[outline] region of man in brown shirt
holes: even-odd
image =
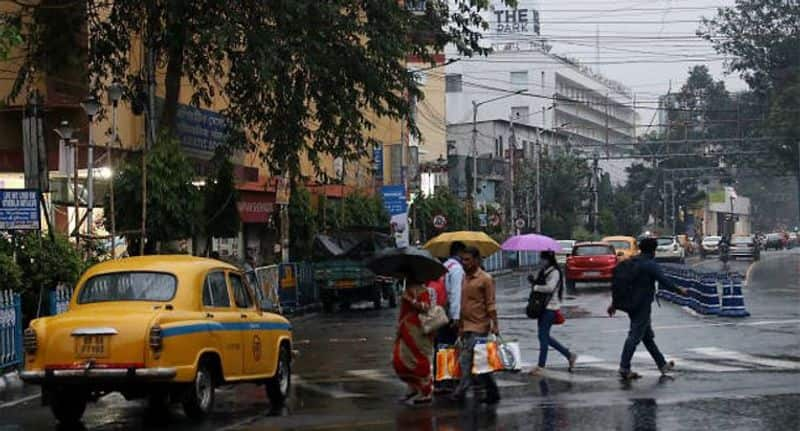
[[[495,297],[495,285],[491,276],[480,268],[480,251],[473,247],[469,247],[461,253],[462,263],[466,274],[463,282],[461,295],[460,330],[460,355],[459,360],[462,372],[462,378],[451,398],[459,401],[463,400],[466,392],[473,384],[471,372],[473,364],[473,351],[476,343],[481,339],[487,337],[489,333],[498,334],[497,315]],[[485,388],[487,392],[486,396],[482,401],[488,404],[495,404],[500,401],[499,391],[491,374],[481,374],[476,377]]]

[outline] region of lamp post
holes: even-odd
[[[87,233],[90,238],[93,236],[94,228],[93,220],[94,198],[93,173],[94,168],[93,151],[94,144],[92,131],[93,119],[100,109],[100,105],[94,97],[90,97],[80,104],[87,115],[88,121],[88,140],[87,163],[87,220],[88,228]]]
[[[114,179],[113,175],[114,169],[112,155],[112,143],[115,144],[118,138],[117,125],[117,111],[119,102],[122,97],[122,88],[118,83],[114,82],[107,88],[108,97],[112,106],[112,139],[107,145],[107,153],[109,169],[111,173],[109,180],[110,201],[111,239],[111,255],[112,259],[116,259],[116,234],[115,211]]]
[[[72,161],[74,173],[74,186],[73,190],[75,202],[76,245],[76,249],[79,243],[79,234],[77,236],[79,220],[78,185],[77,158],[77,146],[73,146],[73,153]],[[63,144],[65,149],[69,146],[74,145],[72,141],[75,129],[70,126],[68,121],[61,121],[59,127],[54,130]],[[65,166],[67,177],[67,187],[69,186],[70,174],[69,166]]]
[[[477,120],[478,108],[482,105],[527,92],[527,89],[523,89],[514,92],[479,102],[474,100],[472,102],[473,110],[472,133],[472,146],[473,164],[472,168],[473,174],[473,183],[469,193],[472,195],[472,206],[475,207],[475,200],[477,199],[478,191],[477,164],[478,153],[477,144]]]

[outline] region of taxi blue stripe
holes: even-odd
[[[209,322],[162,328],[162,337],[186,335],[194,333],[203,332],[230,331],[259,330],[291,330],[291,325],[287,323],[273,322]]]

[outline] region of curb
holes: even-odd
[[[0,376],[0,394],[2,394],[22,389],[24,385],[17,371],[13,371]]]

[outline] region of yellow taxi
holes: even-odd
[[[623,261],[632,257],[637,256],[640,252],[636,238],[628,236],[610,236],[602,239],[602,241],[613,246],[620,261]]]
[[[43,399],[61,423],[79,422],[88,402],[110,392],[121,392],[127,399],[148,398],[153,408],[165,408],[171,402],[182,402],[186,416],[201,420],[213,410],[216,386],[244,382],[264,384],[271,405],[282,405],[288,397],[291,381],[291,323],[281,315],[265,312],[246,281],[246,276],[235,267],[221,261],[188,256],[162,256],[128,258],[101,263],[90,268],[79,280],[67,311],[59,315],[33,320],[24,334],[25,369],[20,376],[25,382],[42,385]]]

